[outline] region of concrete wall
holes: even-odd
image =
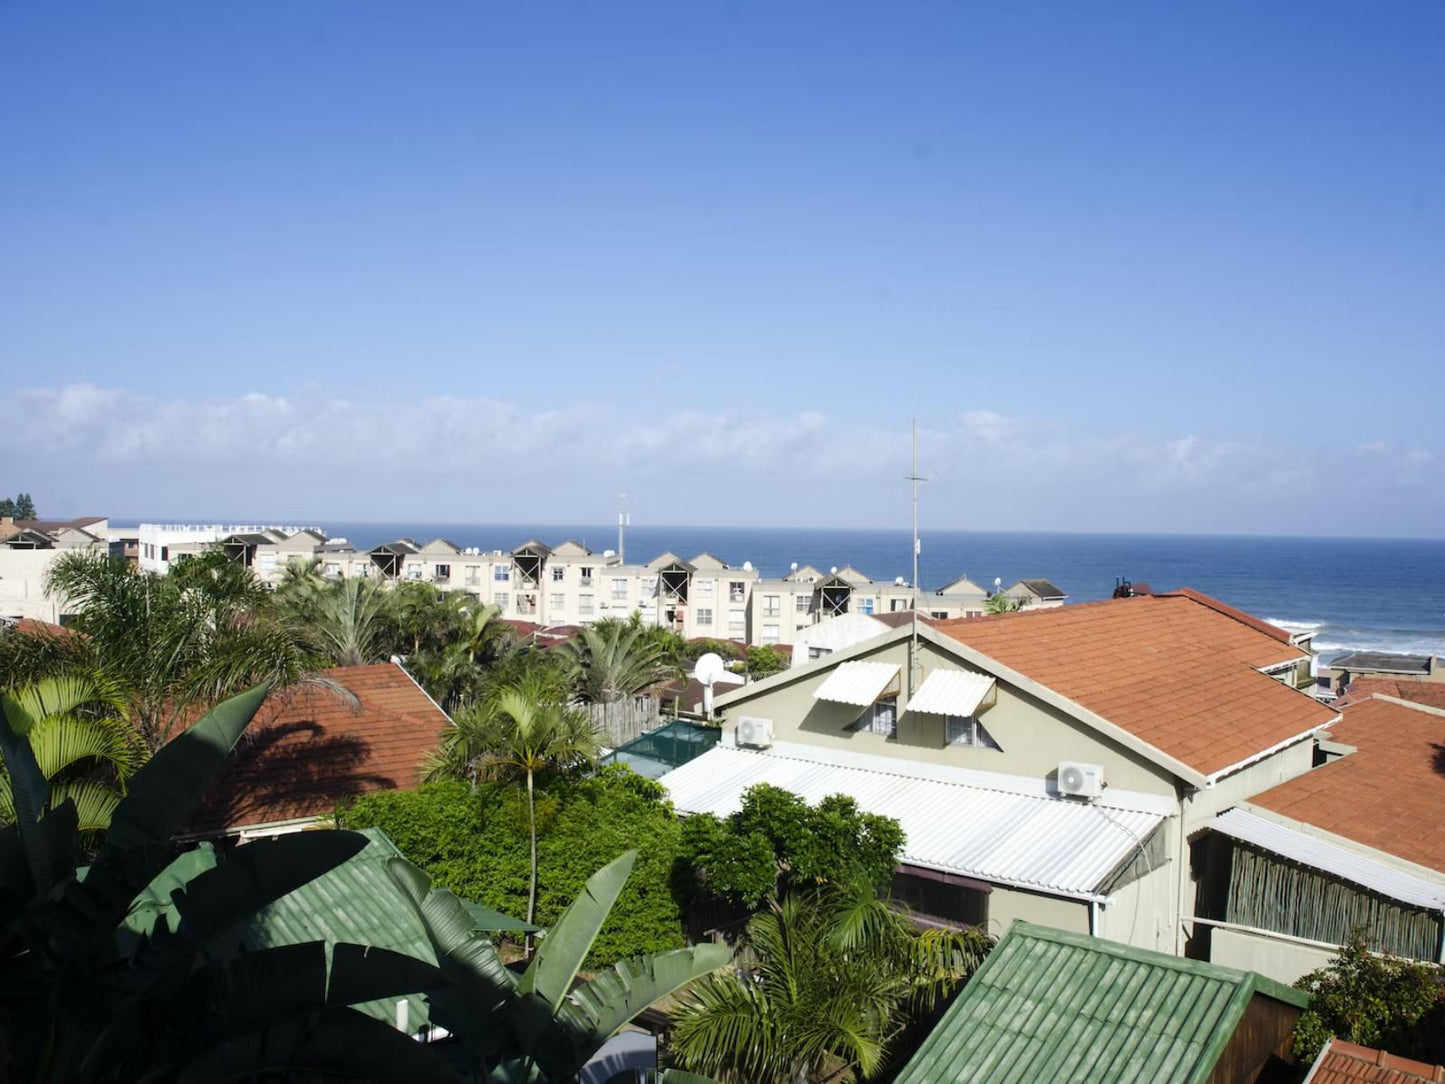
[[[1089,930],[1089,908],[1087,902],[1027,892],[1023,890],[996,886],[990,894],[988,908],[989,919],[987,932],[994,937],[1001,937],[1016,919],[1073,932],[1087,934]]]
[[[1176,892],[1174,872],[1177,867],[1173,860],[1165,860],[1154,867],[1152,872],[1114,890],[1108,903],[1099,907],[1097,935],[1118,942],[1173,955],[1176,945],[1174,900]],[[1175,823],[1171,818],[1158,829],[1168,834],[1166,841],[1173,838]]]
[[[58,623],[62,612],[60,605],[45,595],[44,579],[53,562],[70,551],[61,549],[39,550],[22,550],[0,547],[0,616],[14,618],[29,618]]]
[[[1215,927],[1210,934],[1210,962],[1240,969],[1252,970],[1286,984],[1291,984],[1307,973],[1327,965],[1337,950],[1310,946],[1243,931]]]

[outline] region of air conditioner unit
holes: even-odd
[[[755,748],[767,748],[773,743],[774,737],[773,719],[744,716],[739,718],[736,732],[738,745]]]
[[[1058,764],[1057,775],[1057,790],[1062,795],[1093,799],[1101,796],[1104,788],[1104,773],[1102,765],[1068,761],[1063,761]]]

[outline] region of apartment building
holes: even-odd
[[[3,516],[0,520],[0,618],[16,620],[30,618],[59,624],[67,615],[64,600],[48,596],[45,589],[46,579],[54,562],[66,553],[79,551],[102,552],[107,550],[107,517],[84,517],[72,520],[18,520]]]

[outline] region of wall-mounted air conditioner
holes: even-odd
[[[739,717],[736,730],[737,742],[739,746],[754,748],[767,748],[774,742],[774,728],[772,719],[746,716]]]
[[[1060,795],[1095,799],[1102,795],[1104,784],[1104,771],[1102,765],[1069,761],[1060,761],[1057,771],[1057,788]]]

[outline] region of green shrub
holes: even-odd
[[[539,880],[537,923],[548,928],[596,870],[630,848],[640,851],[633,875],[594,943],[587,966],[603,966],[628,956],[683,947],[682,912],[672,893],[670,879],[679,851],[680,829],[662,787],[617,764],[588,779],[550,782],[539,802]],[[529,864],[525,814],[516,789],[485,783],[473,790],[465,783],[450,781],[426,785],[415,791],[382,792],[362,797],[337,814],[344,827],[382,827],[407,857],[427,872],[437,884],[471,900],[514,916],[525,915]]]

